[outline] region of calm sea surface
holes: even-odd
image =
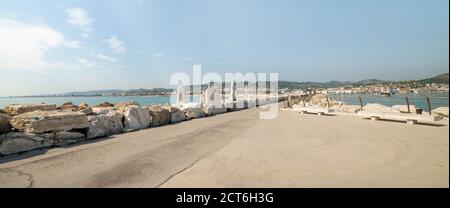
[[[86,103],[90,105],[95,105],[106,101],[112,103],[136,101],[143,106],[153,104],[163,104],[170,103],[171,96],[119,96],[115,97],[30,97],[10,98],[0,97],[0,109],[9,104],[36,104],[43,103],[60,105],[66,102],[71,102],[75,104]],[[423,109],[428,109],[427,105],[426,96],[431,97],[431,104],[433,109],[439,107],[449,107],[449,94],[410,94],[406,96],[410,97],[410,104]],[[379,103],[387,106],[400,105],[405,105],[406,103],[405,95],[393,95],[389,97],[385,97],[376,95],[360,95],[364,105],[368,103]],[[342,101],[348,104],[352,104],[359,105],[358,95],[330,95],[331,98]],[[194,100],[198,100],[196,97]]]
[[[428,106],[426,98],[428,96],[431,102],[431,108],[434,109],[438,107],[449,107],[449,94],[396,94],[389,97],[387,97],[376,95],[330,95],[331,98],[337,100],[345,102],[347,104],[360,105],[360,102],[358,96],[361,96],[362,101],[364,106],[368,103],[377,103],[382,104],[387,106],[400,105],[406,105],[407,103],[405,96],[408,96],[410,105],[414,105],[419,108],[426,110],[428,109]]]
[[[54,104],[60,105],[67,102],[71,102],[75,104],[86,103],[89,105],[96,105],[103,102],[107,102],[114,103],[132,101],[136,101],[142,106],[146,105],[155,104],[163,104],[170,103],[170,96],[110,96],[101,96],[97,97],[26,97],[12,98],[6,97],[0,98],[0,109],[9,104],[37,104],[41,103]]]

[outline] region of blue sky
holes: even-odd
[[[169,77],[176,72],[192,73],[192,64],[202,64],[203,72],[278,72],[280,80],[301,81],[358,80],[372,78],[396,80],[424,78],[448,71],[449,67],[449,0],[352,0],[318,0],[314,1],[288,0],[154,0],[101,0],[89,1],[75,0],[69,1],[47,0],[0,0],[0,96],[37,94],[100,89],[116,89],[169,87]]]

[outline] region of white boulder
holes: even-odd
[[[363,111],[375,112],[382,113],[399,113],[400,111],[387,106],[382,105],[377,103],[369,103],[363,107]]]
[[[122,122],[123,115],[115,111],[111,110],[105,110],[101,112],[103,113],[88,116],[89,123],[89,127],[87,135],[87,138],[90,139],[109,136],[111,135],[118,134],[123,132],[124,126]]]
[[[125,109],[124,118],[124,122],[125,130],[137,130],[141,129],[148,128],[150,123],[150,116],[149,109],[134,106],[130,106]]]
[[[186,103],[188,104],[183,104],[181,109],[183,110],[187,118],[188,119],[192,119],[201,118],[205,116],[204,112],[203,111],[200,103]]]
[[[431,111],[433,115],[434,114],[439,116],[448,117],[449,117],[449,107],[439,107]]]
[[[402,112],[408,112],[408,106],[406,105],[395,105],[391,107],[393,108],[392,109]],[[410,111],[411,113],[415,113],[416,112],[416,108],[415,105],[410,105]]]
[[[359,105],[336,105],[331,108],[334,109],[337,111],[349,113],[356,113],[361,110],[361,106]]]

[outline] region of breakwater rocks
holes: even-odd
[[[4,110],[6,113],[12,116],[17,115],[28,112],[39,111],[47,111],[56,110],[56,105],[41,104],[31,105],[17,105],[13,104],[5,107]]]
[[[83,129],[88,127],[89,125],[88,119],[84,113],[77,112],[57,111],[35,111],[18,115],[13,117],[10,122],[11,126],[16,129],[30,133],[41,133],[59,131],[68,131],[74,129]]]
[[[355,113],[362,111],[380,113],[410,113],[415,114],[417,108],[413,105],[409,105],[409,109],[407,105],[395,105],[391,107],[383,105],[376,103],[368,103],[364,106],[356,105],[348,105],[342,102],[331,99],[325,95],[321,94],[315,95],[292,96],[285,101],[285,107],[294,107],[292,108],[301,107],[317,107],[328,108],[332,109],[336,112]],[[442,120],[448,120],[448,107],[440,107],[431,111],[431,115],[436,116]],[[429,112],[422,111],[422,114],[428,114]]]
[[[83,103],[79,105],[71,103],[65,103],[60,106],[46,104],[26,105],[10,105],[5,107],[4,111],[0,112],[0,157],[32,150],[66,145],[86,140],[106,137],[126,132],[177,123],[193,119],[197,119],[243,109],[256,107],[260,105],[272,103],[286,100],[287,96],[264,96],[258,99],[249,99],[223,102],[219,105],[206,105],[198,103],[186,103],[174,105],[162,105],[140,106],[137,102],[121,103],[114,104],[106,102],[93,106],[89,106]]]

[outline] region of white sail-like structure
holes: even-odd
[[[176,99],[176,101],[177,105],[181,105],[184,104],[184,99],[185,91],[183,86],[181,82],[179,82],[177,90]]]
[[[236,84],[235,82],[231,82],[230,91],[230,97],[231,101],[236,101],[237,98],[236,93]]]
[[[217,91],[216,87],[215,87],[214,83],[210,83],[208,87],[203,95],[203,104],[206,106],[210,106],[221,107],[221,100],[220,95]]]

